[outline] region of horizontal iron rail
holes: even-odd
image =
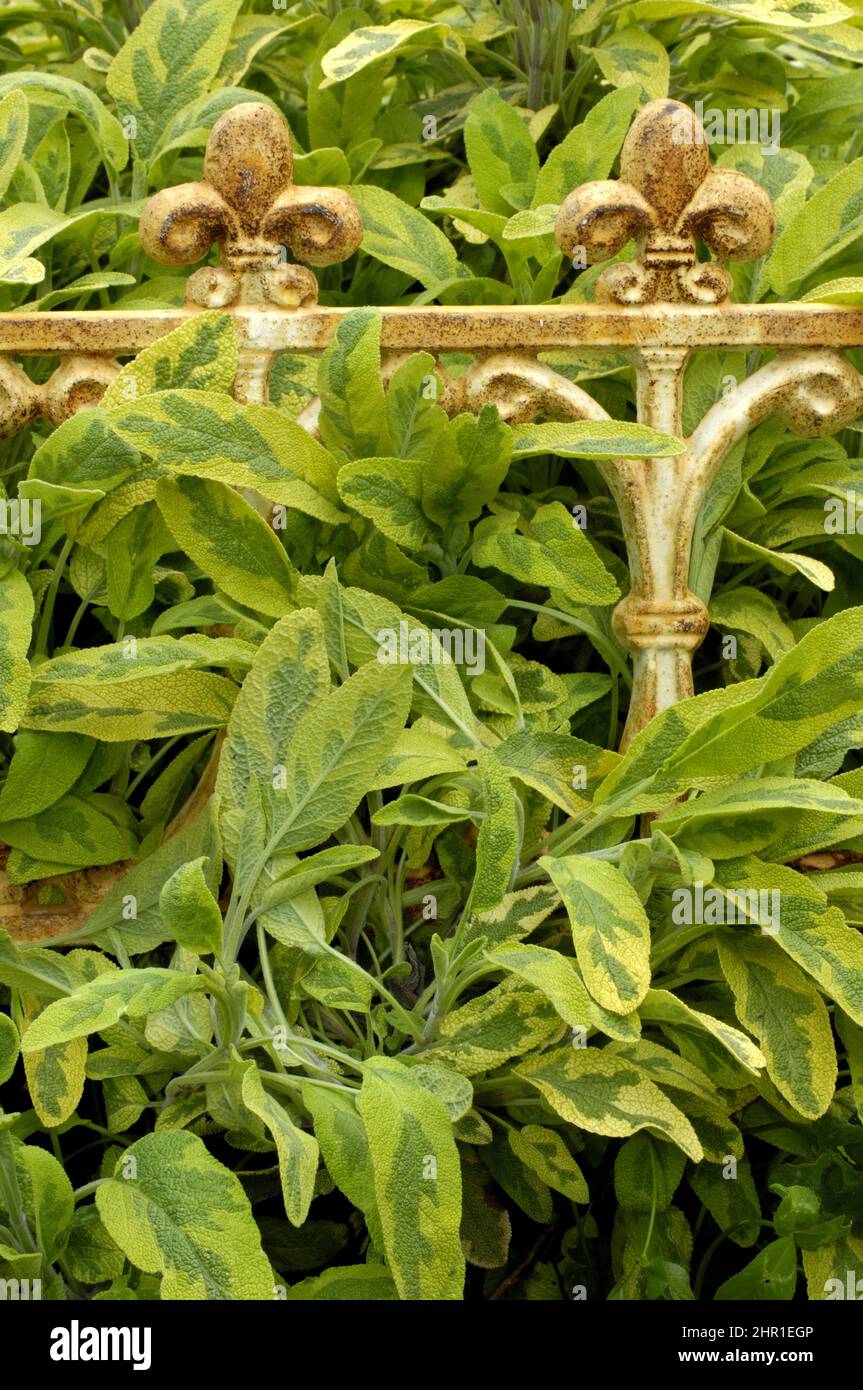
[[[382,346],[387,350],[474,351],[526,350],[534,352],[563,349],[617,347],[705,348],[742,347],[774,349],[863,347],[863,308],[812,303],[694,307],[671,305],[620,307],[604,305],[426,307],[382,308]],[[130,311],[100,310],[0,313],[0,352],[30,355],[82,352],[118,356],[134,354],[173,330],[201,308]],[[239,307],[229,310],[236,324],[240,348],[270,352],[318,351],[327,346],[348,309],[320,308],[294,310]]]

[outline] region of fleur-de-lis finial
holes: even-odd
[[[216,241],[220,246],[220,266],[199,268],[187,282],[187,298],[206,307],[222,307],[235,301],[292,307],[317,302],[316,276],[302,266],[284,262],[285,246],[305,265],[324,266],[346,259],[358,248],[363,234],[359,210],[349,194],[335,187],[302,187],[293,184],[293,151],[290,133],[285,120],[266,103],[247,103],[228,110],[214,125],[207,144],[202,181],[175,186],[151,196],[143,211],[139,231],[142,246],[152,258],[169,265],[189,265],[202,259]]]
[[[761,186],[737,170],[711,168],[704,129],[692,108],[667,98],[650,102],[634,121],[621,150],[620,179],[589,182],[572,191],[560,208],[555,229],[556,242],[569,259],[582,247],[586,264],[598,263],[616,254],[633,237],[637,242],[637,261],[608,267],[597,280],[596,299],[625,305],[667,301],[697,304],[718,304],[728,299],[733,282],[723,263],[728,260],[755,260],[770,247],[776,227],[771,198]],[[705,242],[718,261],[697,262],[696,241]]]

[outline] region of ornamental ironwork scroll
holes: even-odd
[[[734,443],[771,414],[799,435],[829,435],[863,413],[863,380],[842,350],[863,345],[863,310],[846,306],[803,304],[733,305],[729,261],[755,259],[768,251],[774,236],[774,213],[767,192],[740,172],[712,168],[703,128],[691,108],[665,98],[651,103],[636,117],[622,149],[619,180],[594,181],[572,191],[560,208],[554,233],[562,253],[610,263],[598,278],[595,305],[383,308],[382,349],[391,356],[421,348],[436,355],[459,349],[475,356],[469,371],[447,383],[444,404],[449,411],[476,410],[492,400],[507,421],[607,419],[607,413],[587,392],[539,361],[538,354],[558,349],[616,348],[626,353],[635,367],[638,421],[684,439],[681,408],[684,371],[693,351],[734,347],[768,350],[776,355],[711,406],[675,457],[615,459],[601,466],[621,515],[630,571],[630,591],[615,610],[614,629],[633,658],[633,691],[624,743],[658,711],[693,693],[692,656],[709,628],[708,612],[687,581],[696,522],[713,477]],[[173,266],[195,265],[217,244],[220,262],[191,272],[183,310],[0,313],[0,434],[14,433],[40,414],[55,423],[97,399],[118,368],[115,358],[133,355],[206,307],[232,313],[240,349],[234,395],[245,402],[267,402],[269,366],[278,352],[321,352],[346,311],[318,307],[314,267],[338,263],[358,249],[363,235],[359,210],[343,189],[296,186],[290,132],[281,117],[265,103],[248,103],[226,112],[212,128],[201,180],[158,192],[143,209],[141,243],[152,258]],[[61,363],[47,383],[34,384],[13,361],[15,355],[60,355]],[[614,259],[634,239],[636,256],[629,263]],[[698,261],[698,243],[712,251],[714,260]],[[317,414],[312,406],[302,420],[313,431]]]

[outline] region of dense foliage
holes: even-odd
[[[550,366],[588,389],[621,424],[507,426],[494,408],[448,418],[438,401],[470,359],[415,354],[382,375],[378,305],[590,301],[597,272],[574,273],[550,235],[559,202],[581,181],[611,176],[634,113],[666,92],[709,110],[761,112],[760,143],[716,142],[712,157],[763,182],[776,202],[779,230],[772,252],[735,272],[736,299],[863,301],[863,23],[855,0],[671,0],[378,4],[365,11],[311,3],[253,9],[235,0],[56,0],[48,11],[11,3],[0,10],[0,308],[179,306],[186,279],[142,255],[135,225],[148,192],[198,177],[209,128],[229,106],[264,97],[291,123],[297,182],[347,186],[363,211],[362,250],[319,275],[322,303],[354,308],[320,361],[282,355],[273,368],[270,406],[240,405],[230,395],[238,353],[230,315],[202,313],[124,366],[100,404],[55,428],[37,421],[2,447],[7,495],[41,504],[41,536],[0,538],[0,831],[4,917],[39,924],[25,941],[0,932],[0,1278],[41,1279],[45,1298],[562,1299],[823,1298],[863,1276],[863,766],[863,539],[855,527],[860,429],[804,441],[770,418],[730,451],[700,516],[689,583],[710,606],[714,629],[696,658],[697,697],[662,714],[618,754],[631,674],[609,618],[628,581],[619,520],[598,465],[613,456],[675,453],[681,443],[635,425],[632,369],[617,353],[546,353]],[[687,372],[684,428],[768,354],[699,353]],[[319,439],[297,419],[320,396]],[[57,364],[35,357],[24,364],[37,381]],[[700,893],[703,912],[688,922],[679,905]],[[852,526],[824,525],[834,499]]]

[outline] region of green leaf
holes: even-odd
[[[246,642],[190,634],[182,638],[126,638],[120,642],[64,654],[40,665],[25,713],[25,722],[30,728],[88,733],[104,741],[122,741],[192,731],[225,723],[237,692],[233,681],[195,669],[211,665],[247,666],[254,649]]]
[[[529,944],[508,942],[487,953],[489,961],[504,970],[518,976],[544,995],[567,1025],[579,1029],[599,1029],[612,1037],[629,1038],[633,1036],[633,1023],[603,1009],[589,996],[577,964],[557,951]]]
[[[97,799],[66,795],[42,812],[22,820],[0,822],[0,839],[6,844],[29,855],[32,859],[80,868],[113,863],[132,857],[137,853],[138,843],[132,831],[101,810]]]
[[[302,1087],[303,1103],[312,1115],[315,1132],[327,1169],[338,1187],[353,1205],[362,1212],[374,1244],[381,1249],[383,1242],[376,1202],[368,1137],[354,1097],[348,1094],[324,1089],[307,1082]]]
[[[2,1195],[0,1195],[0,1209],[7,1223],[10,1217],[18,1223],[23,1215],[46,1264],[50,1264],[62,1251],[73,1214],[73,1194],[71,1184],[59,1161],[44,1149],[35,1145],[20,1143],[13,1139],[14,1159],[14,1176],[20,1197],[20,1210],[11,1212],[4,1209]],[[9,1136],[0,1134],[0,1164],[6,1160],[6,1146]]]
[[[839,786],[805,778],[765,777],[747,779],[717,786],[697,797],[671,807],[662,817],[662,828],[677,844],[716,859],[736,858],[775,841],[786,826],[801,823],[800,811],[830,815],[840,834],[842,818],[856,821],[863,813],[863,802],[850,796]]]
[[[619,588],[584,533],[575,523],[561,503],[554,502],[538,508],[524,535],[518,531],[519,520],[517,514],[507,511],[481,521],[475,528],[473,558],[478,567],[494,567],[526,584],[559,590],[576,603],[604,606],[614,603],[619,596]]]
[[[493,500],[507,475],[511,454],[511,430],[502,421],[495,406],[487,403],[477,416],[462,414],[451,421],[436,449],[433,465],[425,467],[422,474],[422,505],[425,513],[446,530],[454,523],[472,521],[480,515],[484,506]]]
[[[411,552],[419,549],[432,538],[433,529],[422,508],[423,488],[423,467],[418,461],[409,459],[373,457],[345,463],[338,474],[339,494],[345,504],[374,522],[378,529],[393,542]]]
[[[132,478],[140,467],[140,457],[136,451],[123,442],[109,426],[107,414],[97,406],[77,413],[54,430],[35,452],[31,463],[30,477],[37,477],[51,483],[107,489]]]
[[[71,967],[66,965],[63,957],[53,950],[30,947],[18,947],[5,930],[0,929],[0,983],[21,991],[29,991],[43,998],[52,998],[69,994],[75,986],[75,979]]]
[[[470,279],[470,272],[459,260],[453,247],[442,231],[420,212],[389,191],[370,184],[353,184],[346,189],[358,205],[363,223],[363,239],[360,250],[372,257],[418,281],[429,291],[452,281]]]
[[[177,735],[222,726],[227,722],[237,689],[233,681],[205,672],[190,670],[172,673],[168,678],[148,677],[122,682],[122,707],[117,705],[119,691],[109,686],[81,681],[65,685],[59,680],[33,683],[23,722],[28,728],[85,733],[107,742],[123,742]]]
[[[859,305],[863,300],[863,277],[844,277],[824,282],[800,297],[800,302],[826,302],[830,303]]]
[[[121,125],[99,98],[89,88],[70,78],[52,73],[35,71],[20,71],[0,76],[0,99],[15,89],[33,94],[35,104],[39,104],[39,95],[45,95],[51,103],[74,113],[84,124],[93,136],[97,148],[111,169],[118,171],[124,168],[128,158],[128,144]]]
[[[318,706],[330,690],[330,673],[322,623],[315,611],[304,609],[285,617],[276,623],[259,649],[242,687],[229,722],[227,738],[220,757],[217,785],[220,807],[220,822],[228,862],[235,866],[241,816],[252,779],[265,779],[271,783],[277,768],[281,766],[287,749],[293,745],[296,729],[303,715]]]
[[[766,274],[773,289],[780,297],[790,297],[801,283],[863,235],[863,210],[860,205],[860,195],[863,188],[863,159],[857,159],[840,171],[813,195],[792,219],[779,238],[766,265]]]
[[[370,65],[388,60],[399,51],[419,52],[428,47],[464,55],[464,43],[448,24],[406,19],[400,19],[385,25],[363,26],[355,29],[323,55],[322,68],[326,79],[323,85],[327,87],[346,81]]]
[[[153,602],[155,590],[154,568],[161,555],[171,547],[171,540],[155,506],[149,502],[132,510],[113,527],[104,542],[103,552],[106,563],[108,607],[113,616],[128,622],[146,611]]]
[[[498,1185],[533,1222],[542,1225],[550,1224],[553,1213],[552,1195],[548,1186],[530,1165],[524,1163],[516,1154],[508,1139],[498,1133],[488,1145],[483,1147],[480,1157],[484,1165],[488,1168]]]
[[[415,1081],[409,1069],[395,1059],[378,1058],[365,1062],[359,1105],[368,1140],[387,1262],[402,1300],[462,1299],[464,1266],[459,1237],[461,1210],[461,1170],[450,1119],[442,1102]]]
[[[106,85],[126,123],[131,116],[135,122],[133,142],[137,159],[147,162],[156,154],[163,133],[181,108],[205,93],[218,73],[239,7],[238,0],[171,0],[154,0],[115,56],[106,76]]]
[[[371,137],[375,121],[380,111],[385,69],[383,65],[373,61],[363,65],[352,74],[333,84],[326,80],[323,62],[343,41],[351,43],[367,17],[361,9],[347,7],[336,14],[322,36],[309,77],[307,93],[310,148],[333,147],[340,151],[349,151]],[[331,182],[344,182],[348,180],[336,179]]]
[[[561,1137],[555,1130],[540,1125],[526,1125],[521,1130],[511,1129],[508,1136],[511,1147],[518,1158],[538,1175],[547,1185],[560,1192],[571,1201],[586,1204],[589,1200],[589,1191],[581,1169],[568,1150]]]
[[[64,1256],[64,1261],[74,1279],[84,1284],[100,1284],[109,1282],[120,1277],[124,1267],[124,1255],[105,1230],[95,1205],[89,1204],[76,1207],[70,1228]]]
[[[639,84],[646,100],[652,100],[668,96],[670,66],[668,54],[662,43],[644,29],[630,27],[611,34],[596,48],[589,49],[595,58],[603,77],[617,88],[626,88],[635,83]]]
[[[211,891],[218,892],[222,871],[220,848],[214,825],[215,802],[212,798],[197,817],[156,846],[149,855],[113,883],[88,918],[88,937],[97,939],[102,932],[112,932],[120,922],[123,943],[131,954],[148,950],[168,939],[159,907],[160,890],[176,868],[189,860],[204,856],[208,859],[207,878]]]
[[[734,901],[744,909],[739,915],[771,932],[772,939],[811,976],[828,996],[836,1001],[858,1025],[863,1026],[863,939],[860,932],[848,926],[839,907],[830,904],[826,895],[805,875],[783,865],[768,864],[751,857],[718,865],[714,882],[721,891],[735,896]],[[778,894],[779,911],[775,920],[767,921],[760,904],[772,902],[765,895]]]
[[[392,1277],[383,1265],[361,1264],[339,1267],[330,1267],[317,1276],[305,1280],[289,1288],[285,1296],[287,1301],[397,1301],[399,1295]]]
[[[236,331],[231,315],[214,311],[194,315],[191,319],[144,349],[125,366],[109,385],[101,400],[102,409],[125,407],[154,392],[178,389],[229,391],[234,382],[238,360]]]
[[[426,1052],[430,1059],[447,1063],[465,1075],[471,1076],[496,1067],[513,1057],[523,1055],[561,1032],[561,1022],[557,1012],[540,992],[520,979],[511,978],[446,1015],[440,1027],[437,1041]]]
[[[698,1162],[703,1156],[702,1148],[688,1119],[632,1063],[594,1047],[582,1048],[567,1047],[548,1053],[518,1068],[517,1074],[534,1086],[562,1118],[590,1132],[624,1138],[645,1128],[676,1143],[687,1156]]]
[[[514,207],[527,206],[533,193],[539,165],[534,142],[524,121],[493,87],[488,88],[472,100],[468,108],[464,134],[468,162],[483,208],[508,216]],[[518,200],[514,203],[501,191],[510,189]]]
[[[222,916],[217,902],[209,890],[203,869],[208,860],[202,857],[181,865],[166,881],[161,891],[159,903],[165,927],[171,938],[186,948],[199,954],[219,953],[222,940]]]
[[[738,535],[723,526],[723,555],[733,563],[748,564],[754,559],[763,561],[779,572],[785,574],[801,574],[816,587],[825,592],[831,592],[835,587],[835,576],[829,566],[812,556],[785,550],[775,550]],[[823,515],[820,520],[823,527]]]
[[[449,430],[447,417],[441,406],[437,404],[438,380],[435,360],[429,353],[417,352],[401,362],[392,374],[386,394],[386,407],[390,436],[394,453],[401,459],[416,459],[423,463],[438,462],[441,439]]]
[[[107,1077],[103,1083],[103,1096],[105,1104],[107,1125],[112,1134],[121,1134],[136,1124],[149,1103],[149,1097],[136,1076]]]
[[[26,1083],[36,1113],[46,1128],[61,1125],[74,1113],[83,1093],[88,1045],[85,1038],[72,1038],[67,1042],[26,1054],[24,1060]],[[40,1006],[38,998],[25,994],[21,1000],[28,1023],[39,1013]]]
[[[763,1054],[746,1034],[721,1020],[692,1008],[677,996],[666,990],[650,989],[639,1007],[639,1014],[645,1022],[668,1023],[676,1028],[709,1034],[747,1070],[757,1076],[767,1064]]]
[[[25,1055],[95,1032],[104,1031],[123,1017],[139,1017],[165,1009],[182,996],[203,987],[204,982],[201,978],[155,967],[103,974],[77,988],[69,995],[50,1004],[27,1028],[22,1041],[22,1050]]]
[[[603,782],[594,797],[597,807],[611,801],[631,812],[658,809],[688,789],[705,788],[800,751],[827,730],[858,713],[863,693],[863,608],[850,608],[821,623],[807,634],[760,679],[709,692],[663,711],[631,742],[622,760]]]
[[[294,852],[321,844],[350,817],[391,748],[393,737],[404,725],[410,704],[412,668],[386,667],[370,662],[306,713],[297,725],[294,742],[283,753],[286,782],[268,793],[280,850]]]
[[[482,781],[483,813],[476,845],[476,870],[469,902],[469,911],[482,912],[494,908],[511,888],[518,869],[521,844],[522,818],[521,806],[508,774],[491,752],[483,750],[477,754]]]
[[[346,519],[336,504],[335,463],[328,453],[307,431],[274,407],[239,404],[226,394],[201,390],[168,390],[152,393],[128,405],[114,408],[107,417],[111,426],[121,438],[153,459],[161,470],[255,489],[268,499],[332,524]]]
[[[734,996],[737,1014],[743,1024],[754,1034],[765,1057],[769,1074],[779,1091],[799,1113],[813,1120],[825,1113],[833,1097],[836,1082],[837,1066],[829,1015],[817,990],[773,940],[740,932],[721,931],[716,937],[721,964]]]
[[[18,1031],[13,1020],[5,1014],[0,1014],[0,1084],[5,1083],[13,1073],[20,1049],[20,1041]]]
[[[738,1159],[732,1176],[725,1177],[725,1169],[706,1163],[698,1165],[689,1175],[689,1183],[696,1195],[731,1241],[744,1248],[755,1244],[760,1233],[761,1205],[747,1159]]]
[[[650,985],[650,930],[649,921],[640,899],[626,878],[615,865],[583,855],[572,855],[561,859],[543,858],[540,863],[560,893],[569,918],[579,964],[586,986],[598,1004],[616,1014],[628,1014],[642,1002]]]
[[[608,459],[621,456],[664,457],[677,455],[684,451],[685,445],[681,440],[642,424],[612,420],[585,420],[562,423],[555,422],[515,425],[512,430],[514,458],[525,458],[550,453],[565,457]]]
[[[293,1225],[298,1228],[305,1222],[313,1196],[318,1163],[319,1147],[315,1139],[296,1125],[283,1105],[265,1090],[260,1074],[253,1064],[249,1064],[242,1077],[242,1099],[247,1108],[263,1122],[272,1135],[277,1149],[281,1185],[286,1214]]]
[[[614,1166],[614,1182],[615,1194],[620,1205],[624,1210],[650,1213],[653,1209],[658,1213],[667,1211],[670,1207],[676,1190],[682,1177],[686,1162],[685,1156],[679,1149],[657,1139],[647,1131],[641,1131],[624,1142],[618,1151]]]
[[[491,1178],[473,1150],[463,1146],[460,1151],[462,1164],[463,1204],[461,1228],[461,1243],[467,1261],[472,1265],[487,1269],[498,1269],[506,1265],[512,1234],[512,1224],[509,1215]]]
[[[164,520],[177,544],[214,582],[216,586],[236,602],[272,617],[281,617],[290,605],[295,573],[287,554],[274,532],[255,509],[234,490],[224,484],[192,477],[173,480],[161,479],[157,487],[156,499]]]
[[[282,873],[265,892],[263,899],[265,905],[272,906],[279,902],[305,893],[308,889],[379,857],[379,851],[368,845],[353,845],[348,844],[334,846],[306,857]]]
[[[78,781],[96,746],[94,740],[77,734],[53,734],[23,730],[15,736],[14,751],[0,795],[0,819],[17,819],[35,815],[55,803]]]
[[[801,1251],[806,1278],[808,1298],[813,1301],[824,1301],[849,1298],[849,1283],[856,1293],[860,1286],[859,1281],[863,1276],[863,1240],[849,1233],[839,1239],[822,1244],[817,1249]]]
[[[273,1297],[273,1277],[248,1200],[237,1177],[209,1154],[201,1139],[185,1130],[155,1132],[132,1144],[119,1159],[112,1178],[98,1187],[95,1201],[104,1226],[134,1266],[148,1273],[162,1273],[161,1297],[176,1300],[265,1300]]]
[[[771,1242],[742,1270],[720,1285],[714,1296],[716,1301],[739,1300],[754,1301],[765,1300],[770,1301],[789,1300],[793,1298],[797,1280],[797,1257],[796,1244],[793,1236],[784,1236]]]
[[[85,274],[77,277],[64,287],[53,290],[35,300],[28,302],[28,309],[33,312],[47,310],[67,301],[89,295],[98,290],[131,285],[136,284],[135,277],[123,272],[102,271]]]
[[[19,90],[11,90],[0,102],[0,148],[3,152],[0,156],[0,199],[4,196],[23,152],[27,134],[29,114],[29,107],[24,93]]]
[[[589,806],[589,796],[594,786],[618,761],[619,755],[568,735],[518,730],[495,749],[496,756],[520,781],[531,787],[570,815],[580,814]],[[576,791],[572,785],[576,770],[584,770],[586,786]]]
[[[774,603],[764,594],[747,586],[739,586],[712,597],[710,608],[711,623],[716,626],[746,633],[755,637],[774,660],[793,647],[795,639],[791,628],[782,620]]]
[[[475,732],[476,720],[455,663],[432,629],[404,614],[395,604],[361,589],[339,586],[341,616],[339,628],[330,622],[331,659],[337,663],[342,659],[338,644],[343,638],[350,664],[358,666],[387,657],[391,660],[407,660],[414,673],[413,709],[418,714],[427,715],[437,724],[456,731],[470,744],[477,747],[479,739]],[[311,588],[320,606],[327,607],[316,585]],[[300,596],[309,582],[300,580]],[[384,638],[390,645],[390,653],[384,650]],[[378,786],[389,785],[387,780],[377,782]],[[383,765],[379,777],[389,762],[389,757]]]
[[[321,401],[320,429],[323,441],[330,449],[344,453],[350,458],[388,455],[391,451],[380,366],[381,315],[376,309],[365,309],[352,312],[339,323],[334,340],[322,355],[318,375],[318,389]]]
[[[572,190],[589,181],[607,178],[626,135],[639,102],[640,93],[638,84],[619,88],[602,97],[590,111],[583,122],[571,130],[560,144],[552,150],[538,174],[532,202],[536,210],[545,205],[553,205],[555,211]]]
[[[12,569],[0,581],[0,730],[13,733],[20,721],[27,699],[30,682],[30,668],[27,659],[34,608],[33,595],[26,578],[16,569]]]

